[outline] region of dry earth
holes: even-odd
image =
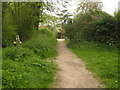
[[[98,81],[90,71],[86,70],[86,68],[84,62],[82,61],[74,54],[67,48],[65,42],[64,44],[64,39],[58,39],[58,43],[57,47],[58,57],[56,59],[56,63],[60,69],[56,75],[57,83],[56,81],[55,88],[99,88],[104,86],[98,82]]]

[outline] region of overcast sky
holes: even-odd
[[[115,10],[118,10],[118,3],[120,0],[101,0],[102,3],[103,1],[103,11],[105,11],[110,14],[113,15]],[[76,5],[79,4],[77,3],[81,1],[79,0],[74,0],[70,1],[71,6],[68,7],[69,11],[69,12],[74,13],[75,9],[76,9]],[[119,7],[120,7],[120,6],[119,5]]]

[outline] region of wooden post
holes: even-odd
[[[16,35],[16,52],[19,53],[19,48],[20,40],[19,35]]]

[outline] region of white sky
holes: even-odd
[[[118,3],[120,0],[99,0],[103,2],[103,11],[105,11],[110,14],[113,15],[115,10],[118,10]],[[79,0],[74,0],[70,1],[71,6],[68,7],[69,11],[69,12],[74,13],[75,9],[76,9],[76,5],[79,4],[77,3],[81,1]],[[120,6],[119,5],[119,7],[120,7]]]

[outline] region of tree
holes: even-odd
[[[117,45],[118,43],[118,18],[115,17],[118,17],[117,12],[115,16],[112,16],[107,13],[103,11],[97,10],[92,10],[91,12],[81,13],[78,14],[74,17],[73,22],[74,23],[68,23],[64,26],[66,30],[66,35],[70,40],[71,42],[76,43],[80,43],[82,41],[93,41],[105,44],[112,45]]]
[[[15,37],[16,31],[15,33],[16,28],[12,21],[12,15],[9,10],[9,3],[5,2],[3,3],[2,4],[2,10],[3,8],[2,13],[2,47],[4,47],[12,45],[13,42]]]
[[[90,1],[82,0],[78,5],[78,7],[76,11],[79,13],[79,12],[83,13],[87,12],[91,12],[91,10],[102,10],[102,2],[98,1]]]
[[[3,3],[3,17],[4,17],[6,13],[7,15],[7,11],[11,16],[11,20],[13,24],[13,25],[16,29],[16,34],[20,35],[20,39],[21,37],[22,41],[26,41],[27,40],[31,37],[34,30],[38,30],[38,26],[39,26],[40,19],[42,15],[43,10],[44,8],[43,9],[44,5],[46,8],[47,4],[46,6],[44,2],[9,2],[7,3]]]

